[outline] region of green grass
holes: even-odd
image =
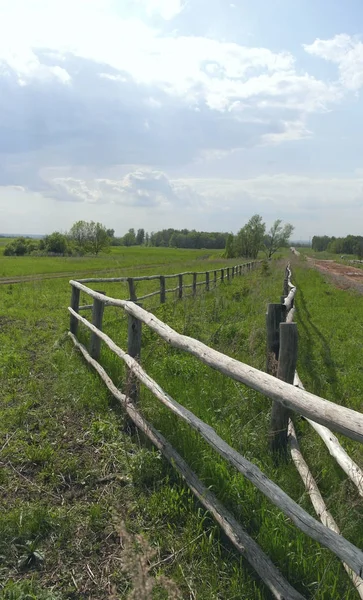
[[[357,255],[351,254],[337,254],[332,252],[324,251],[319,252],[314,250],[310,248],[296,248],[302,254],[314,258],[318,260],[333,260],[337,262],[343,263],[349,260],[353,260],[358,258]],[[341,259],[341,256],[344,256],[344,259]]]
[[[0,577],[3,599],[42,598],[127,598],[132,587],[137,589],[140,560],[134,546],[153,564],[159,563],[150,573],[154,585],[153,598],[172,598],[176,584],[183,598],[230,600],[271,598],[268,591],[244,561],[237,555],[177,476],[143,438],[128,433],[122,412],[64,335],[68,325],[69,286],[65,280],[47,281],[1,286],[0,377],[3,384],[0,421],[0,528]],[[232,511],[288,578],[306,597],[321,600],[355,598],[355,593],[337,558],[302,534],[248,482],[214,453],[196,434],[164,409],[148,392],[142,389],[141,404],[144,414],[167,436],[202,479]],[[200,364],[195,358],[174,350],[143,327],[142,362],[145,368],[170,394],[215,428],[224,439],[256,464],[313,515],[295,468],[289,463],[275,466],[266,447],[271,401]],[[362,411],[363,371],[360,367],[363,313],[362,299],[353,293],[337,290],[299,260],[292,267],[298,289],[297,304],[300,342],[299,373],[307,389]],[[276,301],[281,293],[284,263],[276,263],[267,277],[255,272],[197,297],[156,307],[154,313],[176,329],[263,370],[265,362],[265,304]],[[356,493],[307,424],[297,418],[296,422],[303,450],[331,510],[346,537],[361,548],[363,543],[362,513]],[[110,307],[105,310],[105,331],[125,348],[126,322],[121,311]],[[121,389],[125,378],[124,368],[105,347],[100,358]],[[190,258],[168,262],[168,251],[160,251],[160,263],[171,272],[188,269]],[[361,465],[363,461],[360,445],[344,440],[344,445]],[[107,293],[118,295],[120,284],[106,284]],[[86,343],[89,335],[81,329],[80,336]],[[197,258],[195,270],[206,263]],[[137,272],[150,272],[148,263]],[[347,315],[356,316],[350,325]]]
[[[142,271],[147,267],[152,270],[153,275],[160,268],[172,266],[177,269],[179,265],[193,264],[197,259],[202,262],[209,259],[213,264],[214,259],[221,261],[222,251],[177,249],[171,248],[137,247],[112,247],[109,254],[101,254],[97,257],[93,256],[75,257],[35,257],[31,256],[17,257],[10,257],[2,256],[0,251],[0,277],[8,277],[67,273],[109,271],[113,274],[121,276],[131,269],[133,274],[137,275],[142,267]]]

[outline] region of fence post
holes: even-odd
[[[230,269],[228,266],[226,269],[226,275],[228,281],[230,278]]]
[[[166,299],[165,284],[165,276],[160,275],[160,303],[165,303]]]
[[[79,311],[80,294],[80,290],[72,285],[71,294],[71,296],[70,305],[73,310],[78,313]],[[78,330],[78,322],[77,318],[72,315],[70,315],[70,332],[74,334],[76,337]]]
[[[232,266],[231,271],[231,276],[233,280],[235,273],[235,268],[236,267]]]
[[[129,314],[128,317],[128,354],[132,357],[139,361],[141,354],[141,342],[142,324],[140,320]],[[128,370],[127,381],[127,388],[126,395],[130,398],[133,403],[137,402],[139,394],[139,385],[136,377],[129,368]]]
[[[129,289],[130,300],[134,302],[138,301],[137,300],[137,295],[136,295],[134,279],[132,278],[128,278],[127,281],[128,281]]]
[[[279,335],[280,331],[279,329],[280,323],[285,321],[286,315],[286,307],[281,304],[274,304],[270,303],[268,306],[266,316],[267,338],[267,352],[266,369],[267,373],[277,376],[277,363],[279,355],[280,344]]]
[[[210,289],[210,275],[208,270],[206,273],[206,291],[209,291]]]
[[[298,347],[298,335],[296,323],[280,323],[280,345],[277,377],[287,383],[293,384],[297,361]],[[274,453],[286,454],[287,450],[288,437],[287,433],[290,414],[290,410],[284,407],[281,403],[274,401],[272,407],[270,427],[270,440],[271,448]]]
[[[98,329],[102,331],[102,325],[104,310],[104,302],[95,298],[94,298],[93,302],[92,317],[92,324]],[[91,333],[90,348],[90,353],[91,357],[98,361],[100,356],[101,344],[101,340],[95,333]],[[98,290],[98,293],[103,294],[105,293]]]
[[[193,278],[192,291],[194,297],[196,295],[197,287],[197,273],[193,273]]]
[[[182,299],[183,295],[183,276],[184,275],[180,274],[178,276],[178,298],[181,299]]]
[[[225,281],[224,280],[224,269],[221,269],[221,282]]]
[[[214,287],[218,286],[217,285],[217,272],[215,269],[214,274]]]

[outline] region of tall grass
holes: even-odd
[[[46,589],[63,597],[109,597],[109,589],[119,598],[127,598],[133,586],[131,572],[122,568],[123,561],[119,521],[124,522],[131,535],[141,534],[157,552],[151,574],[158,581],[159,574],[173,580],[186,598],[195,596],[202,600],[267,599],[271,596],[248,566],[231,548],[207,514],[200,507],[186,487],[146,441],[127,432],[122,414],[94,373],[89,370],[63,335],[68,326],[69,286],[60,280],[0,287],[0,300],[4,316],[0,333],[2,390],[0,432],[6,445],[1,453],[0,502],[3,508],[0,520],[0,581],[10,591],[14,579],[19,590],[32,574],[34,590]],[[355,599],[355,593],[339,561],[331,553],[299,532],[261,493],[223,461],[198,436],[161,406],[150,393],[142,388],[140,406],[144,414],[163,432],[203,480],[236,516],[288,578],[308,599]],[[313,515],[304,487],[290,461],[276,466],[270,456],[267,440],[271,402],[267,399],[201,364],[197,359],[173,349],[143,326],[142,365],[168,393],[216,429],[225,440],[254,463]],[[307,389],[360,410],[363,375],[360,365],[362,306],[358,295],[334,289],[321,275],[305,267],[302,261],[293,266],[299,328],[299,373]],[[284,263],[275,263],[267,273],[255,272],[218,287],[216,291],[161,306],[152,305],[157,316],[179,331],[258,368],[265,369],[265,314],[267,302],[277,302],[281,293]],[[297,417],[296,422],[304,454],[344,535],[358,546],[363,544],[362,514],[357,495],[314,432]],[[105,311],[104,331],[126,349],[127,322],[121,310],[109,307]],[[100,359],[121,389],[125,384],[125,372],[119,361],[103,346]],[[45,558],[25,573],[18,568],[23,553],[38,552]],[[363,463],[360,445],[343,440],[359,464]],[[165,598],[168,591],[154,586],[154,598]],[[178,262],[166,266],[173,273],[186,265]],[[120,288],[117,283],[105,290],[116,296]],[[89,334],[81,328],[80,337],[87,343]],[[120,477],[99,484],[104,476]]]

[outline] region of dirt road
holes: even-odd
[[[337,263],[331,260],[318,260],[310,258],[308,260],[321,272],[327,275],[335,284],[335,285],[341,289],[347,289],[351,288],[355,289],[361,293],[363,293],[363,270],[346,264]]]

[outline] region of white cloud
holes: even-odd
[[[144,227],[149,231],[166,227],[236,231],[255,213],[260,213],[269,225],[278,217],[295,225],[295,237],[307,239],[314,234],[345,235],[349,233],[359,234],[363,215],[363,178],[293,176],[283,173],[273,176],[264,175],[243,179],[191,178],[175,179],[160,171],[136,170],[128,173],[120,179],[104,179],[58,178],[49,181],[47,195],[32,193],[11,187],[0,187],[1,231],[8,232],[48,233],[56,228],[67,230],[76,219],[99,220],[122,234],[130,227]],[[72,202],[72,210],[64,210],[64,203],[55,201],[61,192]]]
[[[44,72],[68,83],[67,72],[52,64],[52,54],[59,59],[68,53],[104,64],[130,75],[137,82],[144,85],[152,85],[172,95],[176,95],[188,104],[206,103],[212,110],[225,111],[234,105],[237,98],[258,104],[260,98],[264,106],[293,108],[308,112],[325,110],[330,103],[339,99],[339,91],[336,87],[296,70],[295,59],[289,52],[274,52],[266,48],[247,46],[211,38],[192,35],[187,36],[158,30],[126,13],[114,13],[110,2],[101,3],[96,0],[52,0],[36,0],[30,4],[27,0],[15,0],[11,3],[0,0],[0,61],[14,69],[21,80],[39,75],[42,71],[34,51],[40,49],[48,53],[47,66],[42,67]],[[179,0],[141,0],[148,11],[156,11],[168,18],[182,10],[184,4]],[[22,14],[21,24],[17,14]]]
[[[192,201],[194,210],[198,199],[198,194],[192,191],[186,183],[181,181],[171,182],[164,172],[152,170],[139,170],[128,173],[120,180],[104,179],[84,180],[73,177],[56,178],[48,180],[50,194],[59,199],[67,201],[80,202],[91,204],[116,204],[146,209],[152,208],[161,211],[169,210],[176,205],[183,205],[187,210]]]
[[[341,83],[347,88],[354,91],[359,90],[363,85],[363,44],[358,38],[345,34],[340,34],[331,39],[323,40],[318,38],[311,45],[304,45],[305,51],[312,55],[319,57],[336,64],[339,70]]]
[[[160,171],[139,169],[128,173],[120,179],[93,179],[84,180],[73,177],[52,179],[48,181],[50,188],[56,189],[56,197],[61,188],[67,196],[61,199],[87,203],[116,204],[146,208],[156,208],[162,211],[169,208],[178,209],[200,206],[208,213],[225,212],[239,208],[242,214],[247,208],[247,213],[255,209],[263,213],[272,212],[281,215],[285,212],[331,210],[340,210],[349,208],[363,209],[363,177],[343,178],[336,177],[328,178],[289,175],[284,173],[270,176],[266,175],[241,179],[191,178],[175,179]]]
[[[281,132],[277,132],[265,134],[262,137],[262,143],[265,143],[267,145],[274,144],[278,144],[282,142],[298,140],[311,137],[313,135],[311,131],[307,129],[306,124],[303,120],[297,120],[293,121],[283,121],[283,128]]]
[[[166,20],[170,20],[177,16],[185,7],[186,3],[180,0],[136,0],[137,3],[142,5],[145,8],[146,12],[149,16],[158,15],[162,18]]]
[[[186,179],[190,188],[203,198],[207,199],[210,207],[214,210],[224,201],[229,210],[234,210],[241,205],[241,197],[244,208],[248,207],[248,211],[260,212],[265,215],[271,213],[284,218],[284,214],[297,215],[302,212],[320,211],[333,210],[344,212],[348,208],[363,212],[363,177],[342,178],[336,177],[328,178],[289,175],[282,173],[273,176],[263,175],[254,178],[238,179]]]

